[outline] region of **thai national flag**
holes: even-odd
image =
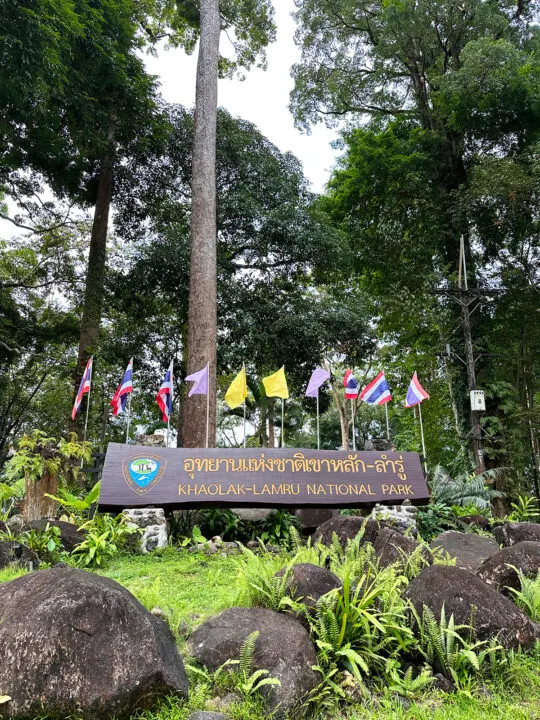
[[[343,384],[345,388],[345,399],[356,399],[358,396],[358,385],[357,381],[349,368],[348,368],[344,377]]]
[[[167,422],[171,414],[173,399],[173,362],[172,359],[170,365],[165,375],[164,379],[158,392],[156,398],[157,403],[161,410],[163,422]]]
[[[91,386],[92,367],[93,357],[90,357],[87,363],[76,397],[72,411],[72,420],[74,420],[80,408],[84,394],[90,392]]]
[[[359,399],[369,404],[382,405],[392,400],[389,386],[385,378],[384,371],[381,371],[372,382],[367,385],[360,394]]]
[[[430,398],[429,394],[423,389],[418,380],[416,371],[415,371],[412,378],[407,392],[405,406],[407,408],[420,404],[424,400]]]
[[[116,390],[110,403],[113,408],[113,415],[115,416],[124,411],[127,402],[128,396],[133,390],[132,378],[133,366],[133,357],[129,362],[121,382]]]

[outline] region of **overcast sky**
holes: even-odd
[[[295,129],[292,117],[288,109],[289,97],[293,84],[290,74],[290,66],[299,59],[299,52],[294,43],[295,22],[290,14],[294,9],[294,0],[274,0],[277,28],[277,40],[268,49],[268,67],[266,71],[252,69],[247,75],[245,80],[219,80],[218,103],[232,114],[255,123],[263,134],[283,151],[292,151],[303,163],[305,175],[312,181],[314,191],[320,192],[328,180],[331,168],[335,161],[336,152],[329,146],[336,134],[320,125],[313,129],[312,135],[303,134]],[[189,57],[181,50],[160,50],[157,58],[149,56],[146,61],[149,72],[158,76],[161,82],[161,90],[166,101],[194,106],[197,51]],[[222,34],[222,54],[229,54],[227,38]]]

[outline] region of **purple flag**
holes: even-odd
[[[188,398],[195,394],[208,395],[208,363],[204,368],[184,378],[186,382],[191,381],[194,383],[188,394]]]
[[[313,373],[308,384],[305,395],[308,397],[317,397],[319,388],[324,382],[330,378],[330,374],[327,370],[320,368],[316,368]]]

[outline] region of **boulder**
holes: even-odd
[[[211,671],[216,671],[227,659],[238,659],[241,647],[247,637],[256,630],[260,633],[256,641],[253,659],[253,669],[267,669],[270,676],[280,680],[280,685],[267,685],[261,689],[271,710],[277,713],[271,717],[283,717],[290,710],[300,704],[319,681],[319,677],[312,667],[317,664],[316,651],[305,628],[293,617],[262,608],[230,608],[200,625],[188,641],[188,648],[191,655]]]
[[[378,521],[382,521],[388,526],[402,533],[408,531],[409,535],[417,537],[417,518],[418,508],[411,505],[410,501],[406,500],[400,505],[391,505],[387,506],[376,504],[371,513],[371,518]]]
[[[140,540],[140,549],[145,554],[159,548],[166,548],[168,545],[168,536],[167,523],[163,508],[140,508],[138,509],[125,509],[123,512],[129,523],[138,527],[143,530]]]
[[[424,605],[430,608],[439,620],[444,605],[447,620],[453,613],[456,624],[474,624],[479,641],[497,637],[503,647],[516,649],[520,646],[526,649],[532,647],[540,636],[540,627],[521,611],[508,599],[471,573],[456,567],[441,565],[433,565],[423,569],[409,585],[405,592],[404,596],[412,602],[417,612],[421,615]]]
[[[440,549],[446,551],[450,557],[456,559],[456,567],[466,570],[472,573],[486,560],[497,553],[499,550],[499,546],[493,538],[485,537],[468,533],[463,533],[456,531],[450,530],[440,534],[430,542],[431,549]]]
[[[52,526],[54,525],[60,529],[62,545],[67,552],[71,553],[77,545],[84,541],[84,535],[80,532],[75,524],[55,519],[51,520],[43,519],[42,520],[32,521],[29,523],[29,527],[36,530],[41,531],[46,529],[47,525]]]
[[[363,530],[362,543],[369,542],[373,544],[381,528],[385,527],[385,523],[371,519],[367,519],[359,516],[337,516],[328,520],[318,527],[313,536],[313,544],[319,542],[330,547],[335,533],[342,547],[345,548],[350,540],[354,539]]]
[[[373,545],[374,550],[381,566],[385,567],[398,562],[402,563],[419,547],[423,547],[422,554],[428,563],[433,563],[433,558],[431,552],[425,547],[413,539],[405,536],[393,529],[385,527],[379,533]]]
[[[540,570],[540,542],[525,541],[503,548],[480,565],[476,572],[477,576],[503,593],[508,594],[506,588],[521,589],[521,585],[518,572],[519,570],[527,577],[535,578]]]
[[[16,563],[22,566],[26,566],[30,569],[35,569],[39,566],[40,560],[36,553],[18,541],[6,540],[0,542],[0,568],[6,567],[11,563]]]
[[[337,509],[323,508],[313,508],[309,509],[296,509],[295,514],[299,528],[306,530],[312,530],[318,527],[327,521],[339,515],[339,510]]]
[[[272,508],[231,508],[231,511],[241,519],[250,522],[259,522],[265,520],[271,516],[274,511]]]
[[[191,714],[190,714],[187,720],[229,720],[225,714],[219,712],[207,711],[197,711]]]
[[[51,718],[65,718],[72,715],[90,720],[108,717],[129,718],[136,710],[153,706],[158,699],[170,693],[187,695],[188,685],[183,665],[172,634],[166,625],[147,611],[130,592],[111,579],[73,568],[55,568],[36,572],[0,585],[0,685],[2,692],[12,698],[2,709],[4,718],[30,718],[45,715]]]
[[[304,603],[308,609],[312,609],[316,608],[318,600],[324,595],[334,589],[342,588],[342,584],[338,577],[330,571],[324,568],[308,563],[301,563],[292,566],[287,581],[287,594],[294,600],[298,600]],[[285,573],[285,569],[278,571],[276,576],[280,577]]]
[[[540,542],[540,524],[525,522],[521,523],[515,522],[508,522],[494,528],[493,532],[498,543],[504,547],[508,547],[519,542],[528,541]]]

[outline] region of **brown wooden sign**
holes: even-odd
[[[407,499],[414,504],[425,504],[430,499],[418,453],[321,451],[302,449],[205,449],[151,448],[109,443],[102,475],[99,508],[105,510],[153,505],[186,508],[217,506],[248,507],[353,507],[378,503],[395,504]]]

